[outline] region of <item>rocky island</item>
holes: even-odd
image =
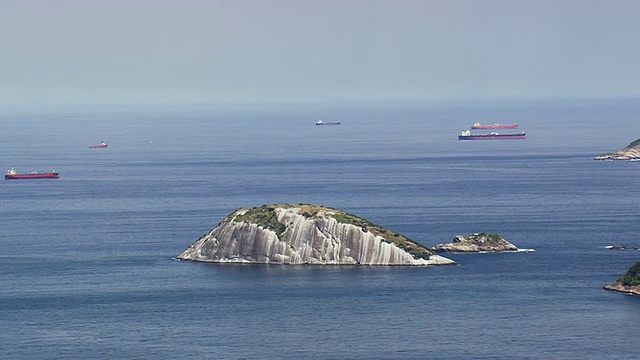
[[[624,245],[608,245],[610,246],[605,246],[606,249],[615,250],[640,250],[640,247],[638,246]]]
[[[501,236],[497,234],[475,233],[466,237],[459,235],[455,236],[452,243],[443,244],[439,244],[431,248],[432,251],[461,252],[493,252],[516,251],[523,251],[507,241]]]
[[[629,144],[628,146],[616,152],[612,153],[608,153],[597,156],[593,159],[598,160],[640,160],[640,139],[637,139]]]
[[[630,268],[624,276],[620,278],[616,281],[608,285],[604,286],[604,289],[618,292],[631,294],[640,296],[640,261],[638,261]]]
[[[361,218],[346,212],[326,207],[304,204],[296,205],[274,205],[239,209],[229,215],[212,230],[198,239],[185,251],[176,258],[180,260],[227,263],[274,264],[352,265],[411,265],[420,266],[456,264],[451,260],[435,254],[423,246],[399,234],[381,227]]]

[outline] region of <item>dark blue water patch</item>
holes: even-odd
[[[638,202],[637,162],[593,162],[592,156],[627,145],[619,139],[640,130],[635,111],[615,107],[548,107],[470,108],[435,111],[335,111],[353,117],[345,126],[322,130],[288,112],[281,117],[248,112],[233,116],[196,113],[101,113],[86,123],[87,114],[55,117],[66,124],[53,128],[40,116],[12,121],[0,150],[6,166],[60,170],[62,177],[56,181],[4,182],[0,188],[1,285],[0,318],[7,329],[0,343],[10,358],[171,358],[189,356],[204,358],[527,358],[636,358],[635,349],[611,345],[611,339],[627,338],[638,321],[638,299],[602,290],[602,286],[614,281],[638,260],[637,252],[605,250],[605,245],[636,244],[640,221],[633,210]],[[536,249],[533,253],[495,254],[446,254],[460,265],[424,268],[309,266],[254,266],[178,262],[173,258],[237,208],[279,203],[314,203],[342,209],[430,246],[475,232],[497,232],[519,247]],[[480,115],[515,119],[530,135],[522,142],[462,143],[455,134]],[[104,140],[111,145],[103,152],[90,152],[87,146]],[[43,142],[39,147],[26,146],[32,138]],[[27,132],[22,122],[29,120],[32,125]],[[110,123],[95,121],[105,114]],[[584,127],[585,120],[601,125]],[[390,128],[389,115],[398,120]]]

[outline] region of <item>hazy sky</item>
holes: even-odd
[[[363,100],[419,100],[563,97],[640,96],[640,0],[627,0],[261,0],[0,0],[0,102],[270,102],[344,101]]]

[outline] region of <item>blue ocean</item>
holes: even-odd
[[[609,251],[608,245],[640,245],[640,162],[593,161],[595,155],[618,150],[640,137],[640,101],[622,100],[568,100],[490,103],[208,106],[200,105],[150,106],[16,107],[4,109],[0,118],[0,165],[20,172],[56,170],[59,180],[4,180],[0,187],[0,348],[5,359],[255,359],[259,358],[304,359],[638,359],[637,332],[640,321],[640,298],[602,290],[640,259],[640,251]],[[529,253],[479,254],[444,254],[460,265],[435,267],[299,266],[210,264],[174,261],[174,257],[236,209],[278,203],[311,203],[344,210],[400,233],[428,247],[476,232],[498,233],[520,248],[536,249]],[[458,141],[457,135],[474,123],[518,123],[527,136],[525,140],[493,141]],[[314,126],[317,119],[342,122],[341,126]],[[107,149],[88,149],[102,140],[109,144]]]

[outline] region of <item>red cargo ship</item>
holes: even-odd
[[[497,140],[520,139],[525,139],[526,137],[525,132],[517,133],[502,133],[492,132],[488,134],[473,134],[468,130],[461,133],[458,137],[459,140]]]
[[[20,174],[15,172],[13,168],[6,170],[5,176],[5,180],[16,179],[55,179],[59,178],[59,173],[56,172],[44,173],[33,172]]]
[[[514,129],[518,128],[518,124],[503,124],[483,125],[479,122],[475,122],[472,126],[472,129]]]

